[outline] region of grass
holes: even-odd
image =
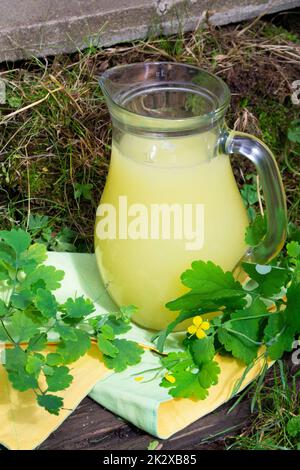
[[[291,103],[291,83],[299,78],[300,66],[299,35],[269,22],[259,21],[220,28],[206,27],[184,35],[154,38],[104,49],[91,48],[72,55],[62,55],[45,59],[35,59],[17,64],[7,64],[0,66],[0,78],[6,83],[7,103],[0,106],[0,175],[1,179],[0,198],[1,228],[19,226],[29,228],[43,221],[43,225],[36,234],[37,238],[44,240],[49,249],[62,249],[88,251],[93,250],[93,225],[95,210],[103,189],[109,164],[111,131],[110,120],[97,80],[98,75],[107,68],[122,63],[151,60],[170,60],[194,64],[209,70],[223,78],[228,84],[232,92],[232,103],[228,115],[228,124],[236,129],[252,133],[263,138],[275,153],[279,164],[286,189],[290,217],[292,221],[299,224],[299,173],[298,166],[299,148],[290,142],[287,136],[290,123],[296,119],[300,109]],[[254,171],[250,164],[237,157],[233,161],[234,171],[240,187],[247,184],[247,178]]]
[[[299,380],[300,370],[291,371],[282,361],[278,361],[260,387],[255,383],[250,396],[255,397],[255,413],[247,426],[237,435],[225,439],[223,444],[226,449],[245,450],[300,450],[300,413],[299,390]]]
[[[67,251],[93,251],[94,214],[104,186],[109,165],[111,133],[110,118],[96,78],[109,67],[119,64],[143,61],[164,60],[177,61],[197,65],[218,75],[226,81],[232,91],[232,102],[227,117],[228,125],[235,129],[251,133],[263,139],[275,153],[285,186],[291,224],[300,225],[299,204],[300,199],[299,170],[300,142],[291,139],[291,127],[299,116],[299,108],[291,103],[291,84],[300,77],[300,37],[299,24],[286,16],[287,30],[284,25],[262,20],[217,28],[208,25],[191,33],[168,37],[158,37],[103,49],[92,47],[74,54],[0,65],[0,79],[6,83],[7,103],[0,105],[0,229],[16,226],[26,228],[36,240],[45,243],[50,250]],[[255,411],[248,426],[237,436],[222,439],[220,447],[238,449],[294,449],[298,447],[300,437],[288,433],[290,419],[299,415],[299,399],[295,374],[282,368],[273,370],[256,394]],[[235,175],[249,209],[258,204],[257,181],[250,163],[236,156],[232,160]]]

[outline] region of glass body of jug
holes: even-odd
[[[195,67],[164,62],[138,64],[116,67],[105,72],[100,81],[113,122],[113,132],[111,162],[106,184],[97,212],[95,228],[95,253],[102,277],[110,294],[118,305],[134,304],[138,308],[132,319],[143,327],[156,330],[164,328],[177,314],[166,309],[165,304],[187,291],[180,281],[180,275],[195,260],[213,261],[225,270],[233,270],[243,258],[264,264],[279,252],[284,242],[286,226],[286,211],[284,194],[279,172],[274,157],[264,144],[254,137],[228,130],[223,120],[229,103],[230,93],[225,83],[216,77]],[[253,161],[260,176],[266,208],[268,231],[261,244],[252,250],[244,242],[245,230],[249,222],[246,211],[233,175],[229,157],[230,153],[239,153]]]

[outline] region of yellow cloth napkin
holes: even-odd
[[[90,350],[88,355],[81,358],[74,364],[70,364],[71,372],[74,378],[72,385],[65,391],[58,394],[64,398],[64,407],[59,416],[52,415],[36,404],[35,394],[31,391],[23,392],[19,392],[13,389],[7,377],[7,374],[3,366],[0,366],[0,442],[6,447],[13,450],[29,450],[33,449],[39,445],[73,412],[80,402],[89,392],[99,379],[103,378],[111,373],[104,365],[101,361],[101,355],[97,347],[93,345]],[[50,346],[46,352],[51,352]]]

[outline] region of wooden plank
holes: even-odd
[[[155,438],[124,421],[94,402],[89,398],[85,398],[75,411],[44,443],[40,448],[49,450],[54,449],[69,450],[73,449],[98,450],[104,450],[147,449],[149,443]],[[232,428],[236,431],[246,424],[249,413],[249,402],[243,402],[228,415],[227,413],[233,401],[231,401],[214,412],[192,424],[169,439],[161,442],[164,449],[175,450],[182,450],[207,448],[208,444],[200,443],[210,437],[213,441],[220,437],[219,433],[225,433]]]

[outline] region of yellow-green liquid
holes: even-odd
[[[146,328],[158,330],[163,328],[178,314],[165,309],[164,304],[187,291],[180,281],[180,275],[195,260],[210,260],[218,264],[225,270],[232,270],[247,250],[244,240],[245,229],[248,224],[247,214],[235,181],[228,156],[223,155],[209,159],[216,138],[211,133],[200,135],[156,140],[130,135],[124,136],[119,145],[113,144],[110,169],[100,204],[109,203],[118,207],[120,195],[127,195],[128,205],[137,203],[146,205],[149,209],[151,204],[204,204],[204,243],[201,249],[190,251],[186,250],[186,240],[162,239],[157,240],[149,239],[101,240],[97,235],[97,223],[100,217],[96,217],[95,244],[95,251],[101,274],[111,296],[119,306],[133,304],[139,308],[132,320]]]

